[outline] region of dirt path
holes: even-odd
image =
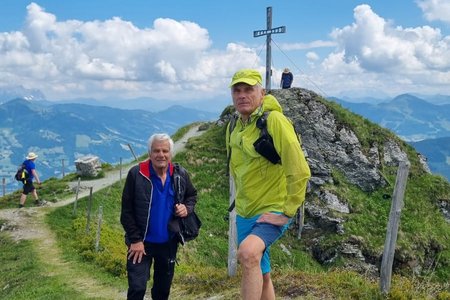
[[[0,210],[0,219],[7,221],[0,230],[8,232],[14,240],[34,240],[40,260],[47,264],[52,276],[62,277],[68,284],[88,297],[108,299],[126,299],[126,291],[122,291],[110,286],[103,285],[89,274],[76,270],[63,260],[60,250],[57,245],[54,233],[48,227],[45,222],[45,215],[57,207],[65,206],[74,202],[76,196],[75,195],[55,203],[49,203],[43,207],[33,207],[18,209],[6,209]],[[101,179],[81,182],[78,199],[89,195],[89,188],[92,187],[94,192],[110,185],[119,180],[121,175],[119,170],[107,173],[105,177]],[[197,125],[188,131],[183,138],[176,142],[174,146],[174,153],[184,150],[185,145],[190,137],[201,135],[203,133],[199,131]],[[122,178],[125,178],[128,171],[131,165],[122,170]],[[78,182],[73,182],[70,186],[75,187]],[[31,197],[28,201],[32,201]]]

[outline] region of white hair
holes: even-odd
[[[169,150],[172,157],[173,155],[174,143],[170,136],[168,134],[164,133],[156,133],[152,135],[151,135],[149,139],[148,140],[148,151],[150,154],[152,147],[153,143],[155,140],[158,141],[168,141],[169,143]]]

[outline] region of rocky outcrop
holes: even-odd
[[[368,149],[364,149],[356,135],[351,129],[339,122],[327,106],[319,100],[319,96],[313,92],[297,88],[292,88],[285,90],[275,90],[271,92],[278,100],[282,106],[285,114],[292,120],[297,130],[301,135],[302,143],[308,154],[308,160],[313,176],[320,179],[313,179],[312,183],[332,181],[332,170],[336,170],[342,173],[352,183],[359,187],[364,191],[369,192],[386,184],[378,169],[380,165],[380,152],[376,144]],[[383,147],[384,157],[393,163],[398,163],[399,159],[406,157],[406,154],[400,155],[394,142],[386,142],[391,147]],[[300,100],[302,101],[293,101],[293,99]]]
[[[96,177],[101,170],[101,165],[100,160],[98,156],[88,155],[89,156],[85,156],[78,158],[75,162],[77,175],[84,177]]]

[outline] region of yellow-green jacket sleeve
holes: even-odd
[[[281,158],[281,162],[286,178],[286,185],[287,193],[283,208],[283,213],[289,217],[293,217],[298,209],[304,202],[308,181],[311,176],[310,170],[292,124],[290,120],[285,117],[281,112],[273,111],[269,114],[267,122],[268,126],[267,128],[274,141],[274,145]]]

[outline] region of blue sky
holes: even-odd
[[[265,66],[265,37],[253,38],[253,31],[266,28],[266,8],[271,5],[273,12],[273,27],[286,26],[287,33],[272,35],[272,88],[277,88],[282,70],[287,66],[294,74],[294,85],[313,90],[324,96],[369,97],[393,97],[401,93],[440,94],[450,95],[450,0],[376,0],[372,1],[334,0],[232,1],[168,0],[164,1],[134,0],[86,0],[68,1],[46,0],[39,1],[1,0],[0,7],[0,88],[21,85],[27,88],[41,90],[49,100],[56,100],[86,97],[101,99],[146,97],[150,98],[187,101],[203,99],[229,98],[228,84],[233,73],[240,68],[257,68],[264,76]]]

